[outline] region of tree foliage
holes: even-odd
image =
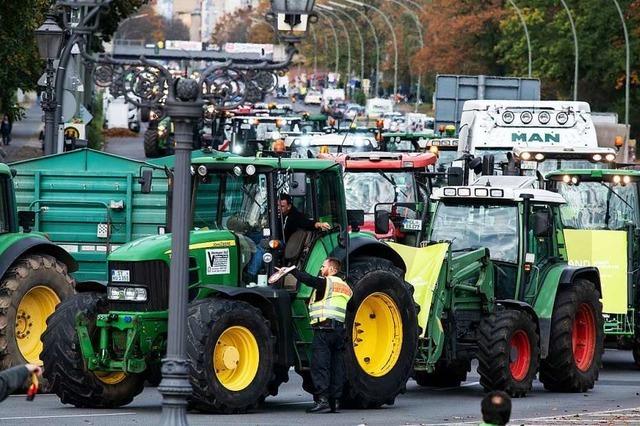
[[[189,28],[180,20],[169,20],[157,14],[152,5],[145,5],[140,8],[136,14],[132,16],[118,27],[118,33],[117,37],[132,40],[142,40],[146,43],[153,43],[163,40],[190,40]]]

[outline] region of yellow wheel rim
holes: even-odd
[[[221,334],[216,343],[213,354],[213,364],[215,373],[217,378],[222,385],[229,390],[234,391],[239,391],[244,389],[249,386],[255,377],[259,366],[259,362],[260,354],[257,342],[252,332],[247,328],[240,326],[232,326],[227,329]]]
[[[42,350],[41,336],[46,329],[46,319],[54,312],[56,305],[60,304],[60,299],[54,291],[47,287],[43,286],[35,286],[25,294],[19,304],[17,311],[15,329],[15,334],[18,348],[21,354],[28,363],[42,364],[39,357]]]
[[[127,377],[126,373],[122,372],[103,372],[95,371],[94,373],[97,378],[102,382],[109,385],[114,385],[119,383],[123,381]]]
[[[361,368],[370,376],[381,377],[387,373],[396,365],[402,348],[403,330],[400,312],[395,302],[385,293],[377,292],[371,294],[365,298],[356,311],[353,327],[353,347],[356,358]]]

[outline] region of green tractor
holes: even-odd
[[[605,345],[622,349],[632,349],[635,363],[640,367],[640,292],[638,288],[640,281],[640,170],[557,170],[545,176],[547,188],[562,195],[568,201],[561,209],[569,261],[576,265],[597,265],[601,274]]]
[[[40,338],[46,327],[46,320],[52,314],[59,303],[71,297],[75,292],[75,282],[69,274],[77,269],[77,264],[66,251],[49,241],[44,234],[29,232],[34,222],[34,212],[16,212],[16,202],[11,170],[4,164],[0,164],[0,333],[0,370],[16,365],[27,363],[40,364],[42,345]],[[19,232],[19,227],[23,227],[24,232]]]
[[[345,354],[347,380],[343,403],[358,407],[376,407],[392,403],[404,389],[413,368],[418,336],[416,307],[412,298],[412,288],[404,280],[405,265],[401,257],[387,245],[358,230],[365,213],[346,210],[340,165],[331,161],[240,157],[221,154],[193,160],[193,212],[189,251],[189,300],[187,332],[187,353],[191,362],[190,381],[193,387],[190,405],[204,412],[243,412],[259,404],[269,395],[276,395],[280,384],[287,381],[291,366],[302,376],[304,389],[312,390],[309,368],[313,333],[309,323],[308,302],[313,289],[286,278],[274,287],[267,287],[267,278],[277,266],[294,265],[314,275],[327,255],[342,259],[346,278],[355,292],[348,309],[346,327],[349,340]],[[145,379],[158,384],[161,360],[166,351],[171,235],[156,235],[124,245],[109,256],[110,279],[104,292],[85,292],[68,299],[55,312],[43,337],[45,374],[62,401],[80,407],[117,407],[129,403],[142,390]],[[299,210],[334,226],[325,232],[296,231],[283,248],[281,219],[276,205],[280,192],[287,192]],[[257,246],[264,248],[257,283],[249,281],[243,270],[258,252]]]
[[[544,190],[461,186],[436,188],[432,197],[436,204],[425,248],[413,248],[390,243],[403,257],[408,268],[404,278],[415,286],[415,301],[420,305],[419,325],[422,329],[415,366],[414,377],[419,385],[454,386],[465,380],[473,358],[477,359],[481,385],[487,390],[504,390],[516,397],[525,395],[531,388],[536,373],[548,390],[568,392],[583,392],[593,387],[598,376],[603,348],[601,290],[599,270],[591,266],[582,267],[569,265],[560,212],[565,201],[559,194]]]
[[[144,134],[144,150],[146,158],[155,158],[172,154],[173,152],[173,141],[174,137],[173,130],[173,125],[170,117],[166,116],[161,118],[154,114],[154,118],[149,121],[148,127]]]

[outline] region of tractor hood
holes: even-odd
[[[120,247],[108,256],[108,261],[139,261],[150,260],[169,259],[171,251],[171,234],[151,236],[136,240]],[[195,231],[191,231],[189,237],[189,251],[200,250],[206,248],[235,246],[236,238],[232,232],[224,230],[199,230]]]

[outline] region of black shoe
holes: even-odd
[[[331,413],[339,413],[340,411],[340,401],[341,400],[332,398],[332,399],[329,400],[330,410]]]
[[[307,413],[326,413],[330,411],[331,409],[329,402],[326,397],[320,397],[314,404],[314,405],[306,410]]]

